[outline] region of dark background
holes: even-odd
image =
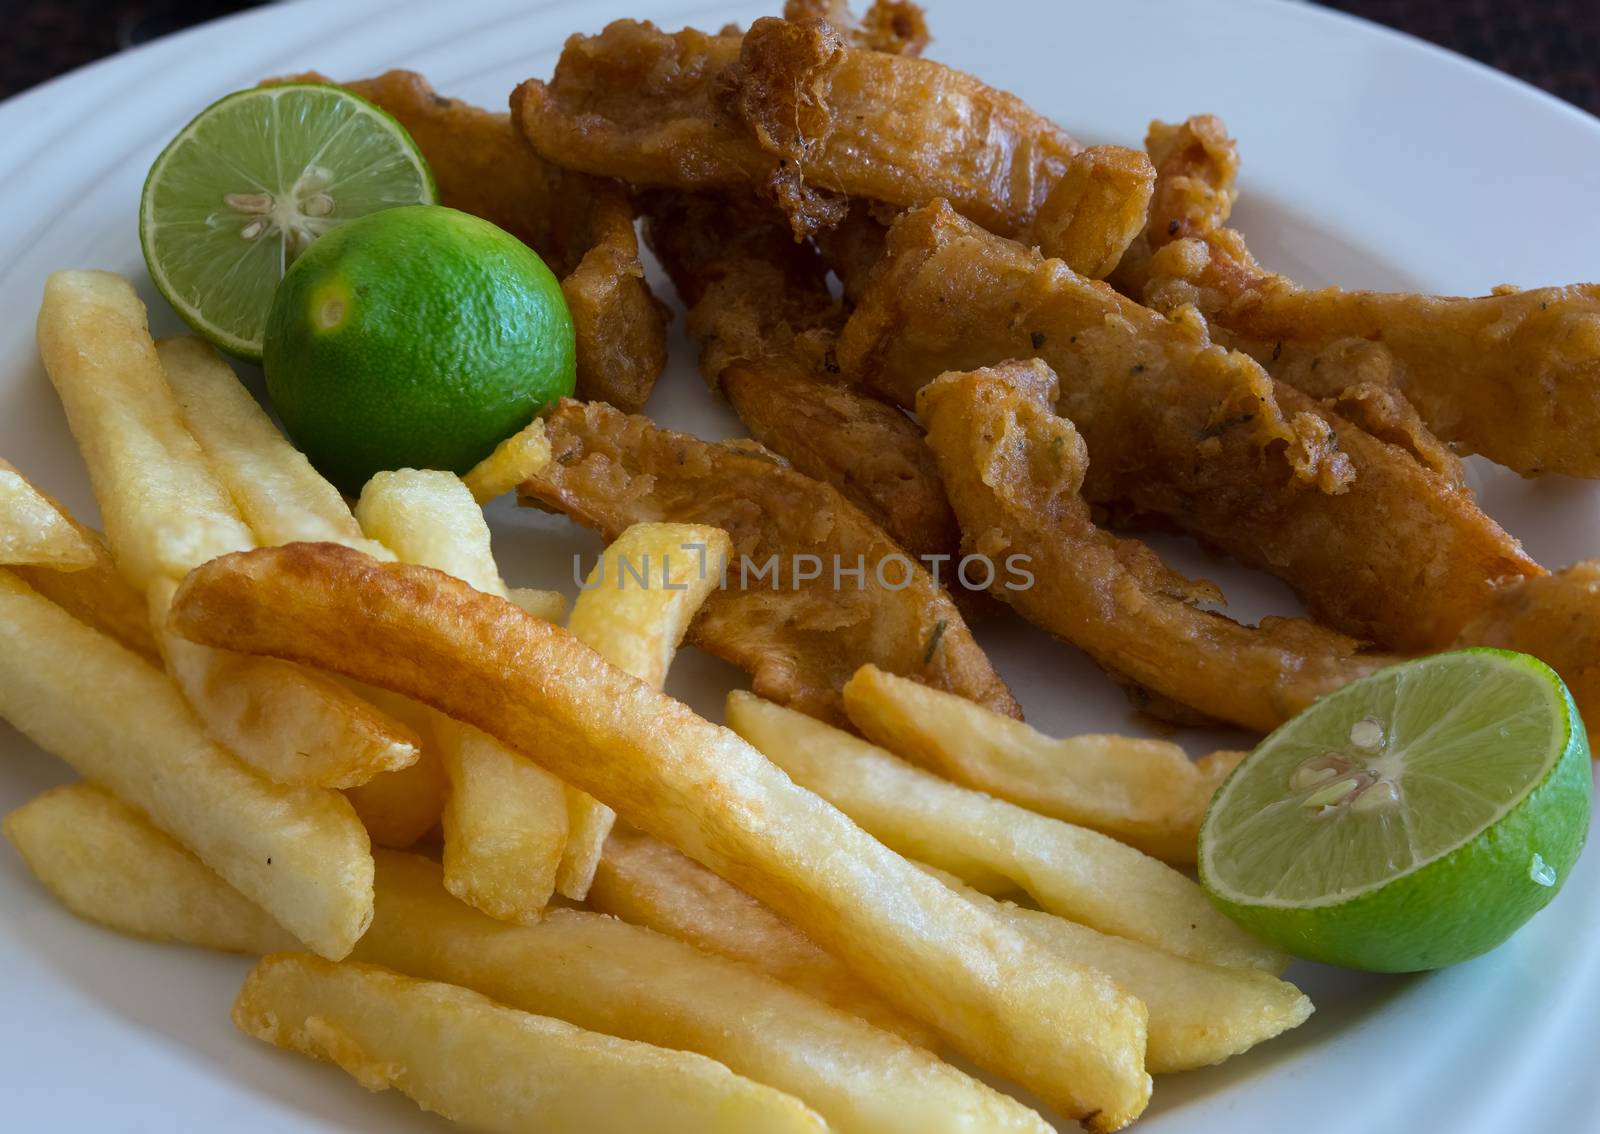
[[[1327,5],[1412,33],[1517,76],[1595,114],[1600,114],[1600,0],[1328,0]],[[0,0],[0,98],[100,57],[188,25],[249,7],[254,3],[220,0]]]

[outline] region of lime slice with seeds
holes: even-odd
[[[318,236],[354,218],[397,206],[435,203],[434,180],[424,158],[402,126],[380,108],[338,87],[316,84],[290,84],[249,89],[229,95],[204,110],[169,143],[148,174],[141,199],[140,238],[148,270],[161,293],[195,331],[220,348],[251,361],[261,358],[263,335],[274,292],[289,265]]]
[[[1246,929],[1300,957],[1380,972],[1439,968],[1476,956],[1500,944],[1555,896],[1579,856],[1589,825],[1593,776],[1584,726],[1563,682],[1547,665],[1527,655],[1475,648],[1403,663],[1356,681],[1319,701],[1267,737],[1218,790],[1201,827],[1199,861],[1201,880],[1213,900]]]

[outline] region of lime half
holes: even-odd
[[[1526,654],[1475,648],[1407,662],[1358,680],[1317,702],[1266,738],[1218,790],[1200,831],[1199,867],[1203,884],[1214,901],[1246,929],[1300,957],[1380,972],[1439,968],[1476,956],[1500,944],[1555,896],[1578,858],[1589,826],[1592,778],[1585,727],[1563,682],[1548,666]]]
[[[424,158],[402,126],[378,107],[340,88],[316,83],[254,88],[229,95],[204,110],[169,143],[148,174],[141,199],[140,238],[148,270],[162,294],[191,328],[217,346],[244,359],[259,360],[273,293],[289,266],[317,237],[349,220],[395,206],[435,203],[437,190]]]

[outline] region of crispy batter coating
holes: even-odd
[[[824,19],[838,30],[852,46],[899,55],[918,56],[923,52],[931,39],[924,13],[918,5],[907,0],[876,0],[859,20],[854,17],[847,0],[786,0],[783,10],[784,20]]]
[[[596,36],[570,38],[549,84],[530,79],[512,95],[516,121],[538,153],[562,165],[639,184],[688,189],[759,188],[783,205],[799,234],[838,223],[846,207],[841,195],[910,206],[943,196],[980,223],[1000,231],[1020,232],[1031,220],[1080,147],[1071,137],[1017,99],[959,71],[914,57],[849,46],[826,21],[758,20],[745,36],[711,36],[689,29],[670,35],[645,22],[618,21]]]
[[[1138,294],[1165,311],[1192,301],[1213,323],[1254,344],[1250,353],[1283,357],[1285,380],[1342,340],[1357,339],[1380,345],[1388,355],[1385,417],[1400,418],[1399,395],[1412,402],[1427,428],[1462,451],[1482,454],[1527,476],[1551,473],[1600,478],[1600,283],[1520,291],[1506,287],[1476,298],[1302,288],[1256,263],[1240,232],[1223,226],[1237,159],[1219,121],[1208,116],[1174,127],[1153,123],[1147,145],[1160,173],[1148,238],[1156,256],[1135,274],[1145,277]],[[1381,403],[1379,391],[1367,392],[1368,404]],[[1431,446],[1423,445],[1418,456],[1429,462]]]
[[[844,371],[905,404],[936,375],[1030,356],[1045,359],[1062,379],[1058,409],[1081,431],[1092,459],[1085,486],[1090,501],[1134,515],[1158,517],[1291,583],[1319,621],[1400,652],[1445,646],[1500,583],[1542,573],[1515,541],[1479,510],[1469,493],[1283,383],[1274,383],[1251,359],[1213,345],[1196,317],[1165,318],[1015,243],[984,232],[941,204],[907,214],[890,230],[888,254],[839,338],[838,357]]]
[[[960,535],[920,427],[897,408],[839,380],[832,356],[833,330],[843,314],[827,290],[824,264],[812,249],[794,242],[780,213],[765,205],[663,191],[646,199],[646,236],[690,309],[687,328],[702,346],[700,364],[707,381],[727,398],[753,437],[791,462],[800,472],[833,485],[901,546],[918,555],[954,552]]]
[[[1238,195],[1237,180],[1239,161],[1236,143],[1217,116],[1199,114],[1176,126],[1152,121],[1145,143],[1158,174],[1145,235],[1135,242],[1112,277],[1118,288],[1163,310],[1174,310],[1193,300],[1192,287],[1167,262],[1173,257],[1208,255],[1195,239],[1223,229]],[[1338,340],[1319,346],[1256,342],[1212,326],[1217,341],[1250,354],[1275,378],[1288,383],[1368,432],[1413,454],[1424,466],[1459,485],[1464,473],[1458,456],[1432,433],[1396,384],[1394,359],[1382,345],[1357,339]],[[1156,289],[1149,286],[1158,262],[1164,282]],[[1177,241],[1183,242],[1157,260],[1155,253]]]
[[[814,234],[813,242],[823,261],[839,280],[845,303],[851,307],[858,302],[872,271],[885,250],[888,226],[899,211],[879,203],[857,199],[852,201],[849,210],[839,224]]]
[[[1319,404],[1378,438],[1407,452],[1425,467],[1456,486],[1464,486],[1464,469],[1460,458],[1430,430],[1397,384],[1395,357],[1381,344],[1358,338],[1338,339],[1319,347],[1264,344],[1215,331],[1220,341],[1252,355],[1274,378],[1317,400]]]
[[[651,295],[640,264],[632,208],[620,184],[566,170],[543,161],[522,141],[506,113],[495,113],[437,94],[420,74],[392,69],[377,77],[342,84],[395,116],[417,142],[435,175],[441,203],[489,220],[535,249],[559,278],[574,322],[577,351],[577,392],[580,398],[606,400],[631,413],[641,409],[666,361],[666,310]],[[283,81],[332,82],[313,72]]]
[[[858,667],[869,662],[1016,717],[1021,711],[975,641],[951,599],[873,523],[831,486],[809,478],[754,444],[715,444],[659,428],[644,417],[622,415],[608,406],[565,401],[546,421],[554,458],[541,474],[521,486],[523,501],[559,510],[612,539],[631,523],[650,520],[702,523],[726,529],[735,547],[726,586],[711,595],[689,633],[690,642],[752,673],[757,694],[831,721],[845,721],[840,690]],[[854,575],[833,576],[835,562],[844,570],[865,567],[859,583]]]
[[[1238,195],[1237,181],[1239,162],[1236,141],[1228,135],[1222,120],[1212,115],[1199,115],[1175,126],[1152,121],[1144,144],[1158,177],[1150,208],[1152,243],[1157,246],[1178,239],[1205,235],[1226,225]]]
[[[1089,462],[1087,449],[1070,421],[1055,414],[1056,377],[1044,363],[1034,360],[965,373],[949,372],[921,390],[917,404],[963,527],[963,550],[1000,561],[1013,554],[1028,554],[1035,583],[1027,589],[993,588],[991,592],[1033,621],[1081,648],[1101,664],[1212,717],[1268,732],[1319,696],[1398,658],[1374,654],[1356,641],[1305,619],[1270,618],[1251,628],[1193,605],[1215,589],[1173,573],[1145,544],[1097,529],[1081,492]]]
[[[1496,590],[1478,616],[1462,630],[1457,646],[1490,646],[1533,654],[1555,669],[1567,685],[1582,716],[1592,729],[1600,724],[1600,610],[1600,560],[1586,560],[1545,576],[1521,581]]]
[[[1108,277],[1144,230],[1157,170],[1143,153],[1119,146],[1093,146],[1074,156],[1063,178],[1054,186],[1025,235],[1027,241],[1037,245],[1043,254],[1060,259],[1081,275],[1094,279]]]

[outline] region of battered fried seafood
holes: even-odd
[[[852,46],[899,55],[916,56],[921,54],[931,39],[924,14],[919,6],[906,0],[876,0],[859,20],[854,17],[847,0],[787,0],[782,11],[786,20],[824,19],[837,29]]]
[[[666,360],[665,309],[653,298],[644,279],[629,199],[620,184],[559,168],[540,159],[521,139],[507,116],[438,95],[420,74],[394,69],[376,77],[342,85],[393,115],[413,137],[433,170],[443,204],[486,219],[514,235],[538,252],[558,278],[573,319],[577,350],[577,392],[580,397],[608,401],[629,413],[641,410]],[[310,74],[287,80],[329,82],[324,76]]]
[[[1367,403],[1381,403],[1384,394],[1409,400],[1430,430],[1462,451],[1480,453],[1525,475],[1548,473],[1600,478],[1600,284],[1585,284],[1520,291],[1502,287],[1489,296],[1466,298],[1302,288],[1256,263],[1239,231],[1222,226],[1226,207],[1207,208],[1194,186],[1212,184],[1229,163],[1216,152],[1232,146],[1218,120],[1206,116],[1175,127],[1154,124],[1147,145],[1161,173],[1148,236],[1155,254],[1144,271],[1143,298],[1164,311],[1192,301],[1214,324],[1250,342],[1250,353],[1286,363],[1279,376],[1294,381],[1293,363],[1307,371],[1352,339],[1380,345],[1388,364],[1364,369]],[[1381,412],[1392,418],[1405,416],[1391,405]],[[1196,179],[1195,168],[1211,172]]]
[[[760,189],[785,208],[798,236],[838,223],[851,196],[910,207],[942,196],[982,225],[1010,234],[1025,230],[1080,148],[1069,135],[1012,96],[942,64],[848,45],[826,21],[758,20],[746,35],[710,36],[689,28],[670,35],[645,22],[617,21],[597,36],[570,38],[550,82],[527,80],[512,94],[513,117],[536,151],[557,164],[642,185],[692,189]]]
[[[1600,599],[1600,560],[1585,560],[1546,576],[1524,580],[1501,588],[1491,596],[1482,612],[1462,630],[1457,646],[1490,646],[1533,654],[1551,665],[1566,683],[1585,721],[1600,722]]]
[[[977,645],[951,599],[874,524],[832,487],[804,476],[753,443],[719,445],[658,428],[646,418],[625,416],[605,405],[564,401],[546,421],[554,460],[520,489],[524,501],[557,509],[612,540],[631,523],[650,520],[703,523],[727,530],[735,547],[725,586],[711,594],[690,631],[688,641],[752,673],[756,693],[830,721],[844,722],[841,687],[865,662],[963,696],[1011,716],[1020,716],[1016,703]]]
[[[1044,358],[1062,379],[1057,409],[1080,430],[1091,457],[1085,488],[1089,501],[1139,516],[1157,516],[1290,583],[1321,622],[1397,652],[1447,646],[1499,584],[1542,573],[1512,538],[1485,516],[1464,490],[1285,384],[1275,383],[1247,356],[1215,346],[1198,318],[1162,316],[1016,243],[986,233],[941,203],[903,215],[890,232],[887,255],[839,338],[838,357],[844,371],[905,405],[937,374],[1030,357]]]
[[[994,593],[1029,619],[1083,649],[1099,663],[1213,717],[1268,732],[1321,695],[1396,659],[1365,651],[1358,642],[1306,620],[1269,618],[1252,628],[1194,606],[1195,600],[1215,595],[1208,584],[1194,584],[1166,567],[1144,544],[1097,529],[1081,492],[1088,464],[1087,451],[1071,422],[1053,412],[1057,380],[1048,367],[1035,359],[968,373],[948,373],[921,390],[917,403],[964,532],[963,551],[1000,560],[1017,553],[1027,554],[1037,582],[1026,590],[994,589]]]
[[[1074,156],[1063,178],[1050,192],[1030,227],[1018,237],[1039,247],[1045,255],[1060,259],[1080,275],[1095,279],[1108,277],[1143,230],[1156,178],[1155,168],[1142,153],[1119,146],[1094,146]]]
[[[897,408],[839,380],[832,357],[833,331],[843,315],[827,291],[824,264],[809,247],[795,244],[777,210],[689,194],[653,194],[646,208],[648,240],[689,309],[688,330],[702,345],[700,365],[708,383],[725,395],[754,439],[790,461],[800,472],[833,485],[902,547],[918,555],[952,553],[960,536],[920,428]]]

